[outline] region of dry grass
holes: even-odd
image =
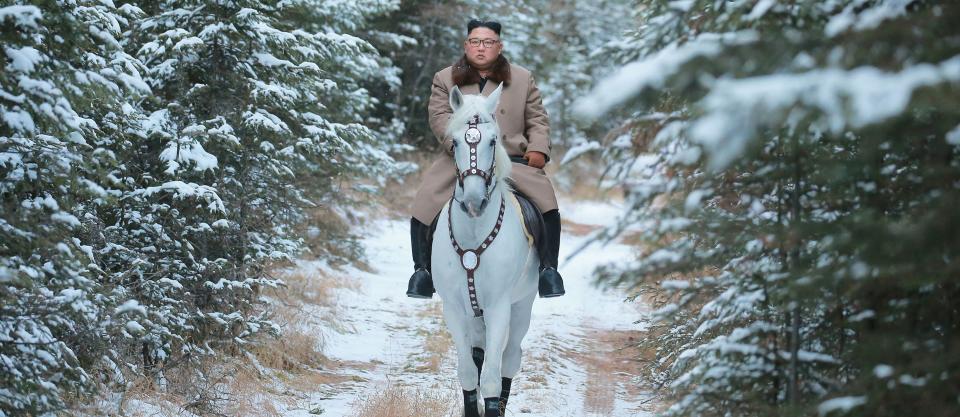
[[[410,217],[410,211],[417,191],[423,180],[423,175],[439,155],[425,152],[418,152],[406,155],[401,160],[417,164],[420,169],[406,176],[389,180],[383,187],[377,186],[380,190],[379,194],[373,197],[373,204],[371,208],[379,218],[405,219]]]
[[[442,304],[439,302],[432,302],[429,307],[418,312],[418,317],[423,320],[429,320],[430,324],[440,328],[433,331],[426,331],[422,332],[424,337],[424,343],[423,343],[425,359],[422,366],[418,366],[415,370],[421,372],[433,373],[434,374],[440,371],[443,360],[451,350],[453,346],[453,341],[443,322],[442,311]]]
[[[352,417],[420,417],[424,416],[437,417],[457,417],[462,415],[461,399],[457,394],[460,390],[444,389],[425,391],[414,388],[406,388],[392,384],[383,389],[365,398],[358,398],[353,404],[353,412]]]
[[[281,400],[292,406],[295,402],[288,397],[279,397],[265,384],[268,380],[246,361],[239,361],[232,366],[226,387],[230,400],[225,403],[223,414],[234,416],[248,416],[281,417],[280,412],[275,408],[274,401]]]
[[[554,181],[555,188],[558,193],[574,201],[592,200],[603,201],[622,201],[624,193],[620,186],[602,187],[600,182],[603,175],[603,163],[595,158],[582,157],[562,167],[549,163],[545,170],[550,178],[556,178],[561,175],[576,180],[560,184],[559,181]]]
[[[273,308],[274,320],[280,327],[281,333],[279,337],[266,337],[250,350],[252,362],[256,362],[257,368],[282,372],[284,382],[292,387],[308,388],[320,384],[331,383],[344,379],[325,369],[334,367],[333,363],[323,355],[324,342],[322,333],[316,332],[318,321],[326,328],[340,328],[344,326],[338,320],[342,308],[338,303],[336,292],[341,289],[359,289],[359,283],[337,274],[318,271],[307,272],[300,269],[283,275],[283,280],[287,288],[278,292]]]
[[[270,311],[281,332],[277,337],[265,333],[247,346],[246,351],[235,356],[227,355],[203,359],[201,363],[175,367],[164,372],[163,384],[151,378],[134,378],[123,395],[123,403],[139,400],[150,405],[165,416],[187,415],[187,411],[199,415],[262,416],[280,416],[275,404],[296,405],[298,392],[314,392],[319,385],[333,384],[356,379],[341,374],[342,368],[360,369],[370,364],[339,363],[330,360],[323,355],[324,342],[322,334],[312,331],[321,323],[324,328],[336,327],[338,315],[337,290],[344,288],[357,289],[359,284],[336,274],[297,271],[280,275],[287,287],[276,291]],[[118,415],[115,402],[104,400],[85,411],[89,415]]]
[[[242,358],[235,357],[207,358],[195,365],[172,368],[164,372],[162,382],[148,378],[140,378],[133,381],[124,394],[120,407],[127,408],[135,399],[151,406],[145,410],[134,406],[129,411],[109,410],[102,408],[91,410],[83,410],[92,415],[103,416],[124,415],[150,417],[159,415],[168,416],[195,415],[215,415],[280,417],[280,413],[275,406],[275,402],[285,400],[275,396],[254,367]]]

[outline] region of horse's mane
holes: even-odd
[[[463,95],[463,103],[451,117],[447,127],[446,135],[451,137],[475,115],[480,114],[480,123],[497,123],[492,115],[488,113],[485,107],[485,98],[481,95]],[[512,167],[512,163],[503,145],[503,136],[501,133],[497,139],[496,148],[496,159],[494,175],[501,186],[508,192],[513,191],[507,180],[510,176]],[[460,140],[461,138],[453,140]]]

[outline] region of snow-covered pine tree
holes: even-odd
[[[401,2],[396,10],[372,21],[368,36],[371,41],[397,68],[395,87],[375,89],[374,94],[380,101],[379,118],[393,120],[395,124],[391,129],[391,135],[410,145],[423,149],[439,149],[427,122],[427,102],[434,73],[454,62],[462,52],[462,43],[467,22],[473,14],[473,9],[464,1],[411,0]]]
[[[581,105],[582,113],[594,116],[610,111],[621,111],[632,134],[610,145],[605,153],[617,163],[631,204],[623,224],[638,223],[650,248],[634,263],[607,268],[600,276],[609,282],[656,283],[673,295],[656,313],[662,326],[648,343],[659,350],[652,374],[672,389],[676,399],[667,416],[784,415],[833,415],[896,416],[921,410],[938,417],[958,414],[958,271],[960,219],[954,208],[960,199],[960,115],[957,98],[960,85],[959,8],[952,4],[902,0],[807,2],[695,0],[638,2],[641,20],[638,32],[625,40],[621,56],[637,58],[599,86]]]
[[[138,62],[121,49],[118,39],[123,18],[112,4],[99,0],[6,1],[0,8],[0,36],[3,58],[0,74],[0,278],[0,415],[35,415],[63,409],[65,396],[87,394],[94,386],[90,371],[110,347],[110,335],[120,331],[125,321],[110,319],[119,300],[106,284],[94,250],[98,245],[95,210],[114,201],[111,181],[104,170],[113,164],[112,141],[122,135],[117,115],[124,112],[125,97],[149,91],[141,79]]]
[[[351,27],[356,11],[343,2],[301,1],[170,1],[125,4],[124,10],[139,20],[128,31],[124,46],[147,66],[145,78],[155,93],[141,103],[148,114],[137,134],[119,153],[125,164],[117,175],[127,185],[122,202],[107,228],[110,244],[104,250],[117,280],[124,283],[147,316],[137,344],[126,348],[141,355],[146,367],[242,346],[256,333],[273,327],[256,309],[258,289],[281,284],[267,274],[269,263],[289,259],[302,248],[294,227],[306,221],[305,210],[321,205],[337,207],[348,199],[350,175],[366,176],[387,172],[393,161],[363,123],[373,101],[361,84],[367,77],[375,77],[379,68],[376,50],[364,40],[335,30]],[[368,2],[372,14],[390,2]]]
[[[513,30],[509,41],[512,55],[516,55],[515,59],[531,67],[537,76],[538,85],[544,96],[544,103],[550,116],[552,144],[566,147],[594,147],[586,139],[604,132],[581,123],[574,115],[573,104],[591,85],[614,69],[603,56],[610,42],[621,38],[633,22],[629,17],[632,2],[628,0],[585,1],[581,0],[538,0],[526,2],[527,15],[520,18],[509,16]]]

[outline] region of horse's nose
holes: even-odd
[[[485,197],[481,200],[479,211],[483,211],[486,207],[488,203],[488,199],[489,198]]]
[[[469,217],[477,217],[479,214],[479,210],[478,210],[476,205],[472,202],[469,201],[462,204],[465,212],[466,212]]]

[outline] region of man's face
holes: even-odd
[[[484,70],[489,68],[496,60],[499,56],[502,48],[499,37],[493,30],[485,27],[477,27],[469,33],[468,37],[464,42],[464,47],[468,62],[476,68]]]

